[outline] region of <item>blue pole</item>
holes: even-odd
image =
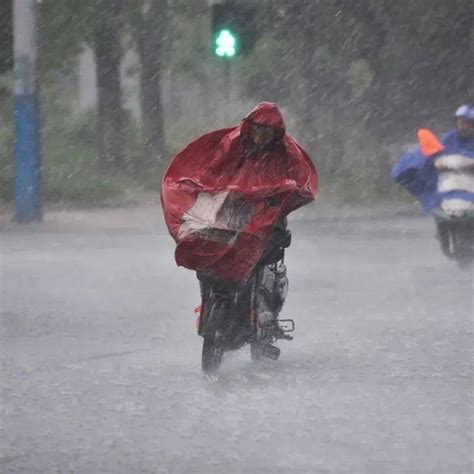
[[[27,222],[35,220],[41,220],[41,157],[38,89],[36,69],[37,57],[37,45],[36,0],[14,0],[14,37],[15,71],[14,105],[15,117],[15,221],[20,222]]]

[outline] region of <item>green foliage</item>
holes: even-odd
[[[42,182],[43,198],[47,201],[71,201],[85,203],[105,203],[113,199],[118,200],[123,196],[124,181],[102,173],[98,165],[95,143],[97,121],[94,113],[74,118],[68,101],[54,93],[54,89],[45,88],[42,112]],[[12,95],[8,94],[1,97],[0,148],[0,200],[10,201],[13,199],[14,183],[13,126]],[[4,77],[2,83],[9,82]]]
[[[348,74],[348,81],[351,87],[351,94],[352,98],[357,99],[361,98],[364,94],[368,93],[373,80],[374,74],[364,59],[360,59],[351,63],[349,67]]]
[[[45,200],[60,201],[101,202],[108,199],[119,197],[122,192],[119,185],[115,182],[114,177],[103,173],[98,160],[96,148],[97,124],[97,117],[95,113],[89,113],[78,117],[71,114],[72,107],[68,99],[54,94],[53,86],[48,90],[44,90],[43,113],[43,132],[42,151],[43,159],[42,176],[44,183],[44,196]]]
[[[13,65],[13,1],[6,1],[0,2],[0,75],[12,69]]]
[[[473,84],[468,61],[474,54],[474,5],[471,0],[419,2],[393,2],[386,0],[361,0],[357,2],[310,0],[261,0],[262,13],[258,20],[263,33],[250,54],[232,61],[231,76],[232,90],[231,105],[226,119],[238,120],[258,100],[273,100],[283,107],[291,131],[314,155],[323,172],[322,187],[336,189],[355,200],[374,194],[385,172],[387,145],[401,146],[412,129],[421,124],[443,129],[450,123],[452,110],[460,103],[473,100]],[[160,0],[160,15],[150,14],[150,0],[43,0],[41,4],[42,44],[41,56],[44,78],[57,87],[56,75],[71,72],[82,44],[93,44],[94,31],[99,21],[121,26],[120,46],[137,48],[145,30],[151,31],[167,18],[167,32],[160,58],[164,66],[163,75],[169,79],[168,92],[173,98],[166,111],[167,156],[171,156],[201,133],[223,125],[223,107],[230,107],[223,89],[223,72],[213,54],[208,1]],[[57,190],[47,195],[68,199],[81,193],[72,191],[80,183],[108,183],[102,187],[104,194],[113,192],[96,159],[97,117],[93,114],[78,118],[58,91],[51,88],[43,93],[48,100],[44,110],[44,173],[46,186]],[[127,174],[156,187],[165,164],[151,163],[146,151],[142,124],[129,116],[127,131]],[[10,118],[0,109],[0,146],[11,156],[12,130],[4,125]],[[2,190],[11,187],[12,162],[3,162],[0,171]],[[67,184],[69,191],[56,191]]]
[[[105,180],[100,178],[81,175],[69,175],[65,181],[62,177],[48,175],[44,177],[43,198],[46,202],[71,202],[87,204],[107,204],[114,199],[118,200],[123,194],[122,186],[112,180]]]
[[[41,56],[41,67],[43,72],[54,70],[68,72],[75,66],[77,55],[81,52],[83,45],[92,42],[95,16],[95,6],[96,0],[43,0],[39,5]]]
[[[281,58],[284,51],[284,41],[276,37],[272,34],[268,34],[258,40],[252,52],[236,63],[236,76],[244,79],[242,82],[242,88],[245,94],[249,97],[253,97],[259,100],[276,100],[285,95],[285,88],[287,84],[279,79],[278,74],[275,78],[275,69],[281,62]]]

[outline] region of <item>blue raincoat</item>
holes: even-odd
[[[425,156],[419,147],[404,154],[400,160],[394,167],[391,174],[394,181],[402,185],[419,200],[426,212],[429,212],[438,207],[444,199],[451,198],[457,198],[474,202],[474,193],[464,190],[455,190],[447,192],[438,192],[438,173],[434,165],[435,159],[441,156],[457,154],[470,158],[474,161],[474,139],[461,139],[456,129],[443,136],[442,142],[445,148],[442,152],[430,156]]]

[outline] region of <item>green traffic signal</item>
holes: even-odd
[[[223,58],[230,58],[234,57],[237,53],[237,36],[227,29],[223,29],[217,33],[215,40],[215,48],[214,50],[216,55]]]
[[[264,8],[256,5],[260,3],[269,3],[255,0],[251,1],[225,0],[214,0],[210,6],[211,34],[209,40],[209,52],[219,58],[229,61],[234,60],[238,56],[244,55],[250,52],[253,48],[255,43],[262,33],[262,29],[259,20],[264,12]]]

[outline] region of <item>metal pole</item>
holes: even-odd
[[[231,76],[230,72],[231,64],[231,59],[224,58],[224,70],[225,92],[224,90],[225,96],[225,117],[226,127],[229,126],[230,116],[230,111],[232,95],[231,90]]]
[[[41,220],[42,215],[41,210],[40,180],[41,166],[38,84],[37,73],[37,39],[36,0],[14,0],[13,20],[14,32],[15,77],[14,96],[15,124],[15,220],[19,222],[27,222],[35,220]]]

